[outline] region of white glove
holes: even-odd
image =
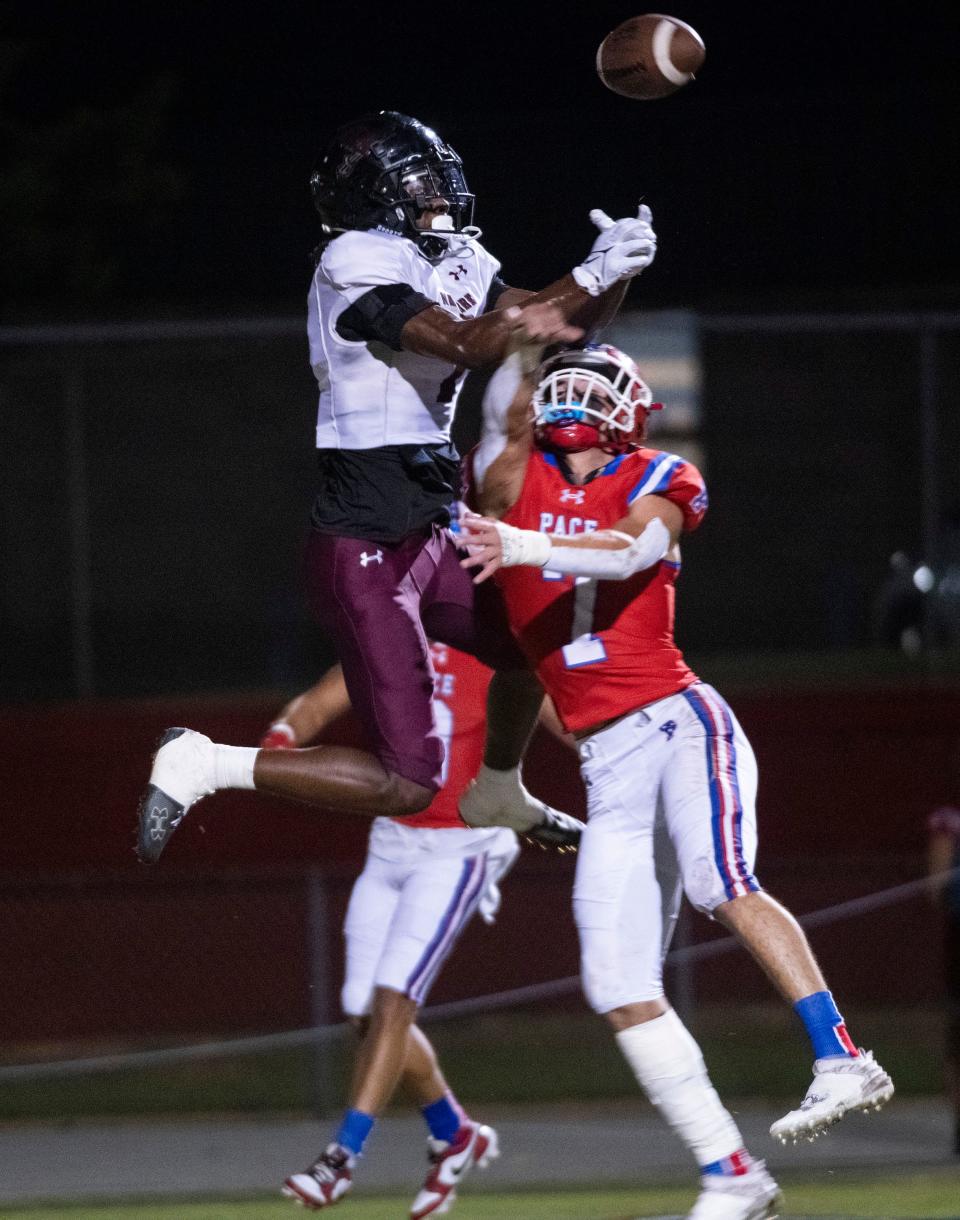
[[[632,278],[649,266],[655,257],[657,240],[651,224],[652,216],[649,206],[640,204],[636,218],[625,218],[615,221],[600,209],[593,209],[589,217],[600,231],[585,261],[573,269],[572,274],[577,283],[593,296],[599,295],[620,280]]]

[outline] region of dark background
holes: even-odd
[[[923,3],[895,12],[854,4],[690,4],[675,12],[703,34],[708,56],[697,80],[666,100],[634,102],[606,91],[594,73],[594,50],[607,31],[637,10],[622,4],[429,6],[51,4],[0,5],[0,132],[3,136],[0,387],[0,699],[302,685],[329,659],[302,603],[299,558],[312,491],[313,380],[306,362],[302,312],[317,224],[306,185],[313,161],[337,123],[378,106],[402,109],[432,123],[463,155],[480,222],[509,282],[537,288],[581,260],[591,244],[590,207],[626,215],[641,196],[651,204],[660,239],[657,261],[629,290],[630,309],[687,308],[698,318],[703,380],[699,445],[714,507],[687,549],[678,638],[694,655],[742,649],[838,650],[897,643],[877,626],[892,553],[943,566],[960,558],[960,431],[954,406],[960,379],[960,270],[954,185],[960,93],[955,66],[960,18]],[[960,569],[939,642],[960,643]],[[803,331],[788,321],[800,312],[831,317]],[[470,395],[465,396],[459,435],[469,436]],[[917,600],[903,575],[893,599]],[[258,319],[244,332],[228,331],[237,318]],[[81,321],[122,330],[71,331]],[[789,324],[756,323],[772,312]]]
[[[640,195],[653,207],[661,252],[630,300],[656,306],[782,305],[785,299],[817,304],[928,305],[955,302],[960,269],[955,208],[958,17],[950,5],[684,3],[672,12],[699,30],[708,50],[698,81],[667,100],[634,102],[609,93],[595,77],[592,58],[603,35],[639,8],[628,4],[261,4],[17,3],[2,5],[2,123],[9,163],[0,196],[5,241],[3,318],[16,319],[300,309],[316,228],[306,185],[313,159],[335,124],[370,109],[397,108],[433,124],[462,154],[488,245],[501,257],[509,283],[538,287],[580,259],[590,244],[589,208],[600,205],[616,216],[633,210]]]

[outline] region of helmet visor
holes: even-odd
[[[457,229],[472,223],[474,196],[469,192],[461,167],[456,161],[438,160],[418,161],[399,172],[398,191],[400,198],[413,204],[419,213],[429,210],[440,210],[436,207],[437,201],[444,201]]]
[[[418,202],[441,198],[453,200],[459,195],[466,194],[466,185],[461,171],[453,164],[435,163],[421,165],[402,174],[400,178],[401,192],[407,197]]]

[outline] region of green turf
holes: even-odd
[[[474,1104],[579,1102],[636,1096],[636,1085],[604,1023],[586,1012],[529,1011],[497,1014],[428,1027],[451,1083]],[[167,1068],[8,1083],[0,1091],[0,1119],[90,1117],[157,1114],[303,1112],[311,1109],[312,1058],[308,1049],[203,1061]],[[809,1053],[793,1014],[782,1004],[738,1009],[733,1023],[726,1007],[703,1006],[695,1011],[690,1025],[702,1048],[714,1083],[724,1098],[790,1098],[809,1084]],[[934,1010],[888,1010],[857,1013],[857,1036],[895,1077],[899,1096],[938,1093],[941,1089],[942,1015]],[[349,1041],[331,1050],[327,1094],[330,1109],[337,1110],[344,1091]],[[762,1044],[768,1053],[758,1057],[755,1048]]]
[[[882,1177],[820,1172],[816,1178],[784,1178],[785,1198],[782,1220],[804,1217],[865,1217],[910,1220],[956,1220],[960,1213],[960,1168],[939,1168]],[[639,1187],[612,1189],[471,1194],[467,1187],[453,1214],[460,1220],[631,1220],[641,1217],[685,1214],[693,1202],[694,1190],[671,1187]],[[204,1202],[181,1200],[162,1203],[133,1202],[112,1206],[102,1205],[46,1206],[3,1210],[4,1220],[238,1220],[287,1220],[305,1214],[283,1199],[238,1199]],[[365,1196],[359,1191],[342,1205],[343,1220],[404,1220],[410,1201],[409,1195]]]

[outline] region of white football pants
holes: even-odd
[[[346,949],[345,979],[341,997],[343,1011],[351,1017],[368,1015],[376,986],[390,988],[422,1004],[431,986],[465,926],[477,910],[491,923],[499,903],[498,884],[520,852],[516,834],[504,828],[437,828],[410,827],[386,818],[377,818],[372,825],[365,867],[353,886],[344,926]]]
[[[712,687],[699,683],[627,716],[580,743],[581,768],[588,796],[588,823],[580,845],[574,892],[574,912],[580,938],[583,985],[587,1000],[598,1013],[663,996],[662,964],[681,894],[676,872],[692,906],[708,914],[725,901],[760,888],[752,872],[757,848],[756,812],[757,767],[752,748],[728,705]],[[663,825],[672,846],[672,862],[654,847],[658,823]]]

